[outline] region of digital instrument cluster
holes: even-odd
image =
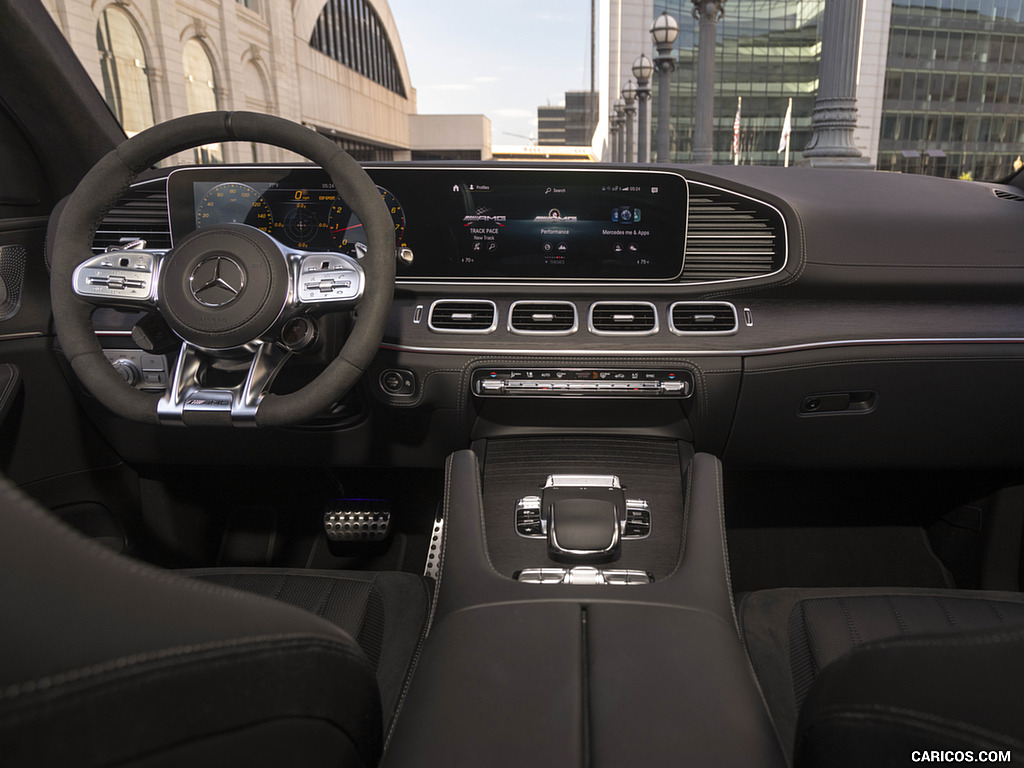
[[[394,222],[396,244],[408,257],[400,264],[399,277],[429,280],[674,280],[682,273],[687,196],[686,181],[675,172],[562,169],[555,168],[407,167],[397,165],[366,169],[380,191]],[[191,167],[171,173],[168,183],[172,236],[177,239],[200,227],[237,221],[260,229],[287,246],[311,251],[335,251],[356,255],[366,239],[360,221],[336,192],[328,174],[315,167],[249,167]]]

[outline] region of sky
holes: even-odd
[[[492,121],[492,144],[526,144],[537,136],[537,106],[564,104],[564,91],[590,88],[590,0],[389,0],[406,58],[412,84],[417,92],[417,111],[421,114],[484,114]]]

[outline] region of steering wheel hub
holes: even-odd
[[[199,347],[219,350],[240,347],[257,339],[268,331],[281,315],[288,297],[289,276],[284,256],[270,236],[257,229],[237,224],[226,224],[197,230],[182,240],[165,260],[159,282],[158,302],[169,325],[184,340]]]

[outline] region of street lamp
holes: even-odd
[[[659,73],[659,91],[657,145],[657,162],[669,162],[669,124],[670,120],[669,103],[670,76],[675,68],[675,61],[672,55],[673,45],[678,35],[678,24],[675,18],[664,12],[654,22],[650,30],[651,37],[658,54],[654,61]]]
[[[649,163],[648,141],[649,137],[647,102],[651,99],[650,79],[654,70],[654,66],[652,62],[644,53],[633,62],[632,72],[637,82],[636,95],[638,102],[639,121],[638,132],[638,163]]]
[[[636,105],[636,95],[637,91],[633,80],[629,79],[623,89],[622,96],[625,104],[626,138],[624,158],[625,162],[630,163],[635,162],[633,153],[634,141],[634,118],[637,112]]]
[[[616,162],[624,162],[625,154],[625,137],[624,133],[625,121],[625,104],[623,98],[618,98],[614,105],[616,125],[618,129],[617,134],[618,140],[615,158]]]

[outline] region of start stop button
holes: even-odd
[[[380,374],[379,381],[381,387],[385,393],[394,396],[406,396],[414,394],[416,386],[416,379],[415,374],[411,371],[403,369],[389,369],[384,371]]]

